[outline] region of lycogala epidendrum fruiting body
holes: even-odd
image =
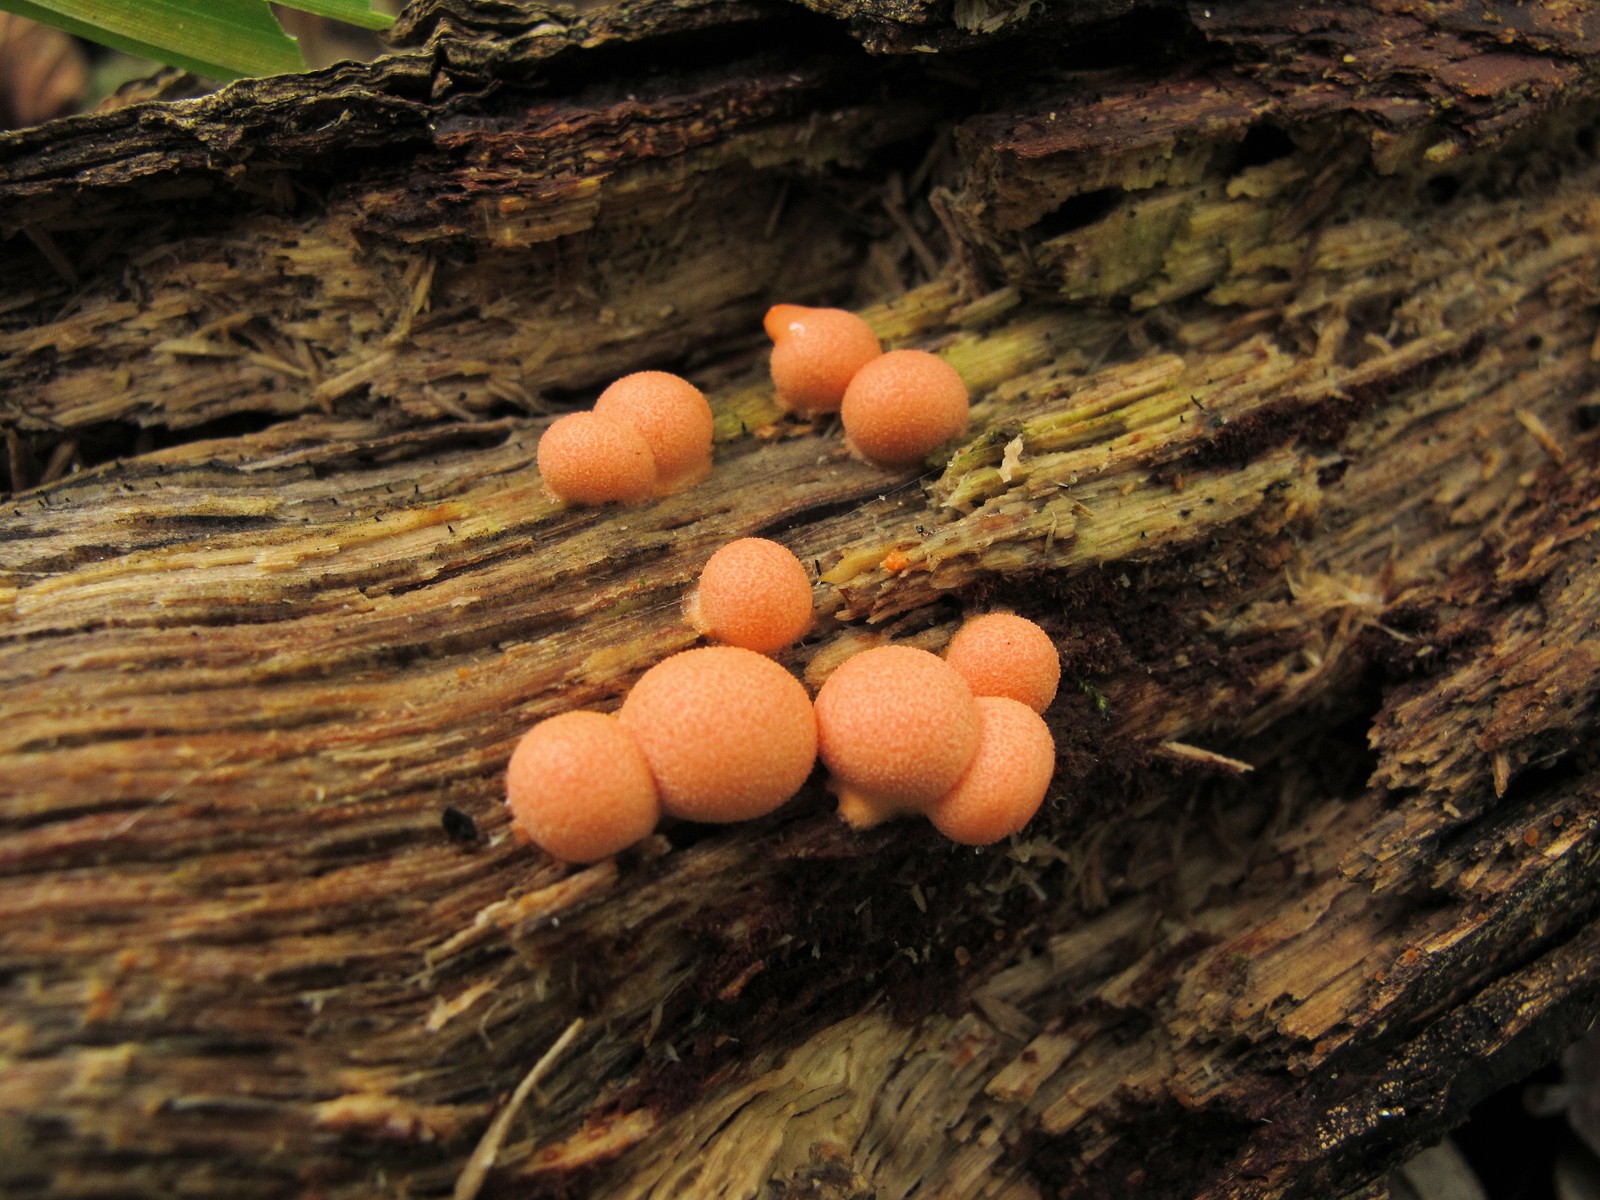
[[[742,538],[724,545],[708,559],[697,584],[685,602],[685,618],[708,639],[766,654],[774,653],[798,641],[811,627],[814,617],[811,582],[798,558],[784,546],[763,538]]]
[[[921,350],[900,350],[888,352],[864,365],[851,380],[839,409],[848,444],[855,453],[878,465],[900,468],[917,465],[933,451],[966,431],[969,412],[969,393],[959,374],[940,358]]]
[[[771,360],[771,373],[778,402],[788,411],[803,416],[838,411],[850,381],[865,364],[882,354],[880,341],[862,318],[845,310],[781,304],[769,309],[763,325],[774,344]]]
[[[536,456],[544,487],[553,499],[575,505],[598,505],[611,502],[636,503],[654,496],[658,484],[654,457],[643,436],[625,423],[591,412],[575,412],[557,419],[546,430],[538,445]]]
[[[668,494],[692,487],[709,475],[712,463],[713,414],[703,393],[687,380],[667,372],[645,370],[622,377],[605,389],[595,403],[593,412],[632,427],[648,445],[655,461],[657,494]]]
[[[621,707],[618,719],[634,734],[656,781],[666,814],[693,821],[730,822],[756,818],[775,810],[798,791],[814,766],[817,746],[816,718],[806,688],[773,660],[751,650],[730,646],[708,646],[681,652],[655,665],[638,680]]]
[[[1031,707],[1005,696],[979,696],[976,701],[980,722],[976,753],[956,786],[926,810],[931,821],[944,835],[957,842],[970,845],[987,845],[1020,831],[1036,813],[1046,795],[1055,767],[1055,741],[1043,718]]]
[[[967,682],[976,696],[1008,696],[1042,713],[1056,697],[1061,673],[1058,651],[1049,636],[1038,624],[1014,614],[1001,612],[977,616],[965,622],[948,645],[944,658]]]
[[[841,816],[855,828],[869,827],[897,815],[920,812],[954,786],[976,751],[979,721],[976,704],[967,685],[947,663],[927,651],[901,644],[870,648],[846,661],[825,681],[816,698],[820,756],[831,773]]]
[[[642,752],[632,736],[613,715],[575,710],[554,716],[532,727],[520,740],[511,757],[507,773],[507,802],[515,829],[557,859],[587,864],[609,856],[651,834],[661,813],[655,782]]]

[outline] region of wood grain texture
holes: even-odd
[[[1600,224],[1593,11],[1588,5],[1301,8],[1283,24],[1262,4],[1167,11],[1183,32],[1133,53],[1115,21],[967,30],[932,8],[915,19],[953,32],[938,56],[868,55],[829,16],[778,7],[651,4],[573,16],[478,0],[442,0],[407,13],[396,59],[0,136],[0,373],[10,494],[0,511],[0,1145],[7,1189],[56,1196],[445,1195],[514,1086],[577,1017],[583,1030],[511,1122],[486,1186],[502,1195],[805,1197],[1302,1196],[1351,1190],[1555,1053],[1600,1012],[1595,964],[1600,440],[1594,432]],[[855,835],[836,822],[820,779],[777,815],[742,827],[671,826],[617,860],[574,871],[515,844],[499,803],[506,755],[529,722],[574,707],[612,708],[648,665],[694,642],[678,604],[712,549],[750,533],[783,540],[815,573],[819,628],[783,661],[814,687],[851,652],[892,637],[938,650],[966,611],[1003,603],[1042,621],[1063,651],[1056,782],[1045,813],[1010,845],[973,852],[908,823]],[[976,400],[970,438],[920,471],[889,475],[848,458],[836,428],[782,424],[765,379],[759,316],[776,299],[851,302],[892,345],[932,348],[961,370]],[[675,366],[706,387],[717,416],[717,470],[696,491],[630,510],[563,510],[543,499],[533,460],[540,429],[618,373]],[[1087,44],[1106,60],[1070,70],[1051,54]]]

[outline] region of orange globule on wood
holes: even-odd
[[[537,723],[521,738],[510,759],[507,772],[507,802],[515,829],[554,857],[572,863],[590,863],[609,856],[649,835],[661,816],[655,783],[643,754],[630,732],[612,715],[574,710]]]
[[[820,756],[832,774],[841,816],[855,828],[866,828],[898,815],[920,812],[954,786],[977,750],[978,711],[968,685],[945,661],[924,650],[900,644],[869,649],[844,662],[823,684],[816,698]]]
[[[594,404],[594,413],[629,426],[642,437],[654,457],[658,495],[686,490],[706,478],[712,466],[713,414],[704,394],[690,382],[676,375],[660,371],[642,371],[623,376],[605,389]]]
[[[639,679],[624,702],[618,717],[637,739],[658,786],[666,814],[693,821],[730,822],[752,819],[774,811],[797,792],[814,766],[817,746],[816,717],[804,685],[771,659],[751,650],[731,646],[710,646],[680,652],[655,665]]]
[[[839,409],[849,445],[860,457],[879,465],[900,468],[917,465],[933,451],[966,431],[969,413],[968,389],[956,370],[933,354],[917,350],[899,350],[886,353],[863,366],[851,380]]]
[[[742,538],[726,544],[713,554],[703,569],[696,587],[685,602],[685,617],[706,638],[766,654],[774,653],[801,639],[814,621],[811,581],[799,559],[786,547],[764,538]]]
[[[974,617],[965,622],[950,642],[943,657],[965,679],[976,696],[1008,696],[1042,714],[1056,696],[1061,676],[1060,660],[1055,644],[1038,624],[1013,613],[997,612]]]
[[[987,845],[1020,831],[1036,813],[1046,795],[1055,767],[1055,741],[1043,718],[1030,706],[1005,696],[979,696],[976,701],[980,724],[976,753],[956,785],[926,811],[931,821],[947,838],[967,845]]]
[[[546,491],[556,500],[575,505],[598,505],[611,502],[634,503],[650,498],[657,489],[657,475],[654,457],[645,439],[629,425],[593,412],[574,412],[558,419],[547,428],[538,445],[536,457]]]
[[[781,304],[769,309],[763,325],[774,343],[771,359],[771,374],[779,403],[788,411],[803,416],[838,411],[850,381],[863,366],[883,354],[879,340],[863,319],[847,310]]]

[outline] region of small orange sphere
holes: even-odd
[[[821,758],[832,772],[843,818],[859,829],[900,814],[920,811],[954,787],[976,750],[979,723],[976,705],[967,684],[947,663],[927,651],[903,645],[886,645],[863,651],[840,665],[821,687],[815,701]]]
[[[940,358],[919,350],[899,350],[886,353],[863,366],[849,383],[840,410],[849,446],[862,457],[881,466],[906,467],[920,463],[930,452],[966,431],[970,396],[959,374]]]
[[[766,654],[773,653],[798,641],[808,631],[814,618],[811,583],[802,564],[788,548],[766,539],[742,538],[724,545],[708,559],[697,586],[685,602],[685,617],[694,628],[712,640]]]
[[[656,468],[651,450],[641,435],[627,425],[592,412],[574,412],[553,421],[539,441],[536,457],[546,491],[556,500],[578,505],[597,505],[610,502],[635,503],[654,495],[656,487]]]
[[[992,613],[968,619],[948,644],[944,658],[967,682],[976,696],[1009,696],[1042,714],[1057,694],[1061,672],[1059,657],[1054,643],[1038,624],[1012,613]]]
[[[956,786],[927,810],[930,820],[947,838],[966,845],[987,845],[1020,831],[1038,810],[1048,790],[1055,768],[1054,738],[1042,717],[1028,706],[1009,697],[978,697],[980,728],[976,755]]]
[[[552,717],[532,727],[520,740],[511,757],[507,772],[507,800],[514,826],[553,857],[572,863],[588,863],[610,856],[649,835],[660,817],[660,804],[647,761],[632,736],[613,715],[575,710]]]
[[[838,411],[852,377],[867,363],[882,355],[881,343],[864,320],[847,310],[780,304],[768,310],[763,326],[775,345],[771,358],[771,372],[778,400],[789,411],[805,416]]]
[[[655,665],[641,677],[624,702],[618,718],[634,734],[656,780],[664,811],[675,817],[702,822],[728,822],[752,819],[774,811],[798,791],[814,766],[817,742],[816,721],[809,695],[797,679],[772,660],[756,652],[732,646],[711,646],[680,652]]]
[[[687,489],[702,481],[711,470],[713,414],[704,394],[688,381],[665,371],[643,371],[624,376],[605,389],[595,403],[594,412],[634,428],[649,446],[655,460],[658,495]]]

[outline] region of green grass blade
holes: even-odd
[[[386,30],[394,23],[394,17],[373,10],[368,0],[276,0],[281,6],[333,19],[340,22],[376,31]]]
[[[208,77],[223,79],[301,71],[307,69],[297,43],[282,30],[264,0],[121,0],[0,0],[0,8],[104,44],[171,64]],[[351,0],[315,0],[349,8]]]

